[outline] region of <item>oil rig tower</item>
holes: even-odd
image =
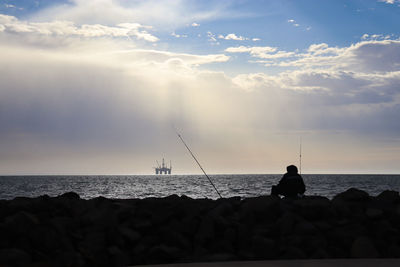
[[[162,164],[161,167],[157,160],[156,163],[157,161],[157,167],[155,167],[155,174],[171,174],[172,166],[172,164],[170,160],[170,164],[169,168],[167,167],[165,163],[164,158],[162,160]]]

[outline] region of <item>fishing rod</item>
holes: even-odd
[[[186,148],[194,159],[200,168],[211,184],[221,199],[222,197],[220,193],[217,189],[216,187],[210,178],[206,173],[199,162],[194,155],[190,149],[176,129],[175,130],[175,131],[178,136],[182,142],[185,146]]]
[[[302,161],[302,139],[300,136],[300,145],[299,158],[299,162],[300,172],[299,172],[301,175]]]

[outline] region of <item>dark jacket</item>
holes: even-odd
[[[300,194],[304,194],[305,190],[305,185],[303,180],[301,176],[297,173],[286,173],[282,178],[278,184],[276,190],[278,194],[283,195],[286,197],[297,197],[299,193]]]

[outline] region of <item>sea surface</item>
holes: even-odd
[[[181,195],[186,195],[193,198],[218,198],[217,194],[208,180],[204,175],[95,175],[70,176],[0,176],[0,199],[12,199],[16,197],[36,197],[42,195],[56,196],[71,191],[78,193],[81,197],[87,199],[101,196],[109,198],[131,198],[164,197],[174,194]],[[330,175],[304,174],[303,176],[306,186],[306,195],[319,195],[331,198],[337,194],[353,187],[367,191],[371,195],[377,195],[385,190],[400,191],[400,175],[348,175],[340,174]],[[279,181],[282,175],[266,174],[258,174],[240,175],[209,175],[223,197],[231,197],[235,196],[246,197],[251,197],[270,194],[271,186]]]

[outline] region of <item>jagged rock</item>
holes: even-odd
[[[351,249],[351,257],[356,258],[376,258],[380,255],[379,254],[370,238],[365,236],[361,236],[357,238],[356,238],[353,243]]]
[[[364,201],[369,199],[369,194],[366,192],[365,191],[354,188],[351,188],[337,195],[333,198],[333,202],[338,201]]]
[[[400,197],[399,192],[390,190],[386,190],[382,192],[376,197],[377,200],[388,203],[393,203],[398,202],[400,201]]]
[[[43,196],[35,198],[18,198],[0,202],[0,260],[11,261],[10,265],[20,265],[16,255],[20,255],[22,260],[36,266],[43,264],[58,266],[116,266],[155,263],[232,260],[323,258],[372,257],[400,257],[399,239],[400,233],[400,204],[398,192],[386,191],[375,197],[371,197],[362,190],[350,189],[338,195],[331,201],[323,197],[313,196],[297,199],[282,199],[272,196],[266,196],[241,200],[239,197],[215,200],[172,196],[160,199],[156,198],[123,200],[108,199],[101,197],[89,200],[81,199],[76,193],[69,193],[56,197]],[[5,258],[4,251],[8,251],[12,257]]]
[[[28,266],[31,262],[31,256],[26,252],[22,250],[13,248],[9,248],[11,249],[1,249],[0,252],[0,265],[3,266],[15,266],[17,267],[22,266],[20,267]]]
[[[59,196],[59,198],[64,198],[70,200],[79,200],[80,198],[79,194],[78,194],[74,192],[67,192]]]

